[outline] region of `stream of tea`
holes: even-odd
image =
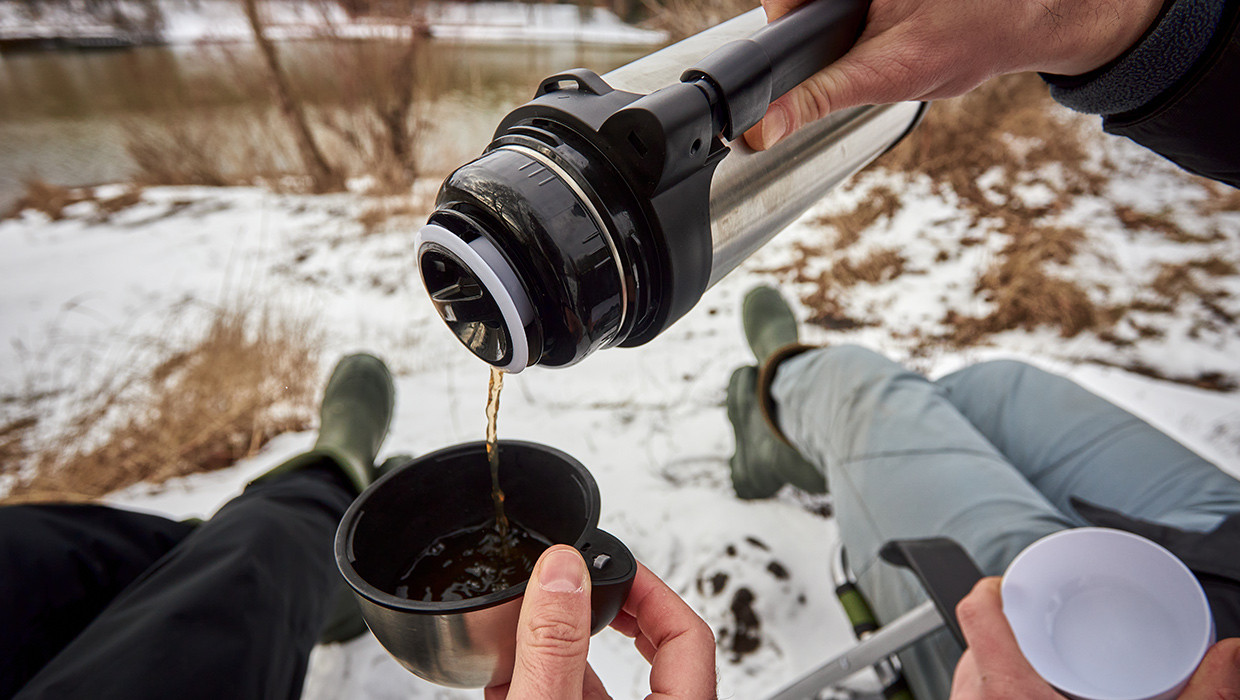
[[[490,372],[486,410],[487,423],[486,434],[486,453],[488,458],[492,483],[492,498],[495,508],[496,523],[504,553],[508,554],[508,534],[509,524],[504,507],[504,495],[499,483],[499,451],[497,441],[497,420],[501,391],[503,387],[504,371],[492,365]]]
[[[487,405],[486,453],[490,469],[495,520],[444,535],[416,555],[394,586],[393,592],[400,597],[425,601],[454,601],[484,595],[511,587],[527,579],[540,555],[551,543],[537,533],[522,527],[519,522],[510,522],[505,512],[504,495],[499,483],[499,448],[497,440],[497,419],[504,372],[493,367],[490,374]]]

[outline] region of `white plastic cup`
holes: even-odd
[[[1040,676],[1064,694],[1079,700],[1169,700],[1179,695],[1214,640],[1214,626],[1208,603],[1197,579],[1179,559],[1156,543],[1131,533],[1107,528],[1077,528],[1056,533],[1036,541],[1017,556],[1005,572],[1002,583],[1003,609],[1023,654]]]

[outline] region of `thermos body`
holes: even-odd
[[[925,106],[919,102],[863,107],[839,112],[806,126],[761,153],[748,149],[740,135],[759,122],[771,102],[849,50],[861,31],[869,0],[816,0],[767,25],[759,8],[601,76],[579,68],[544,79],[532,100],[506,116],[484,154],[447,177],[417,244],[420,273],[439,314],[466,347],[487,363],[514,373],[533,365],[569,367],[600,348],[644,345],[691,309],[706,290],[818,201],[826,192],[891,147],[915,126]]]
[[[712,258],[708,287],[717,282],[816,203],[829,191],[900,141],[918,123],[925,105],[917,101],[855,108],[830,115],[795,132],[772,149],[758,153],[739,140],[728,143],[731,152],[719,164],[712,179],[709,198]],[[766,24],[764,10],[757,8],[601,76],[615,89],[646,94],[678,80],[682,71],[725,43],[752,35]]]

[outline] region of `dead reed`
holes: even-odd
[[[668,32],[672,40],[678,40],[699,32],[759,6],[755,0],[640,0],[647,17],[645,24],[650,27]]]
[[[236,101],[224,117],[218,109],[214,118],[183,118],[184,109],[151,113],[123,124],[127,150],[135,165],[134,181],[149,185],[247,185],[263,182],[301,183],[300,188],[314,193],[341,190],[350,178],[366,178],[373,194],[405,193],[420,173],[419,144],[428,129],[422,110],[430,68],[417,23],[412,19],[403,39],[358,42],[339,35],[336,27],[328,23],[317,41],[326,51],[303,54],[299,72],[289,70],[285,47],[266,38],[261,4],[256,0],[246,0],[247,17],[251,18],[264,69],[256,72],[236,48],[220,47],[214,50]],[[411,0],[398,0],[410,18]]]
[[[173,477],[225,467],[253,453],[281,432],[305,429],[311,424],[318,380],[317,334],[308,323],[278,320],[268,313],[240,310],[220,312],[192,348],[171,355],[144,376],[110,382],[104,391],[86,401],[58,435],[37,438],[31,434],[35,426],[32,417],[0,428],[0,451],[34,460],[5,500],[11,502],[90,499],[138,482],[159,483]]]
[[[137,186],[130,186],[117,195],[100,197],[94,188],[70,188],[52,184],[38,178],[25,181],[23,193],[2,218],[12,218],[20,215],[23,211],[30,210],[41,212],[53,221],[62,220],[65,215],[64,211],[67,207],[83,202],[93,202],[96,206],[96,215],[99,220],[105,220],[114,214],[136,204],[141,201],[141,188]]]

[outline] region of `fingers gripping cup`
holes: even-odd
[[[353,502],[341,521],[334,544],[337,565],[359,601],[366,622],[381,644],[407,669],[426,680],[445,686],[475,688],[505,683],[511,678],[515,656],[517,622],[529,572],[509,587],[469,597],[449,593],[450,600],[423,600],[409,589],[423,590],[428,584],[410,571],[449,536],[476,530],[495,520],[485,442],[456,445],[412,460],[376,481]],[[592,578],[592,632],[598,632],[612,621],[627,597],[636,571],[635,559],[620,541],[597,527],[600,508],[599,490],[590,473],[572,457],[544,445],[518,441],[499,441],[500,482],[505,495],[505,508],[511,522],[549,544],[570,544],[582,553]],[[429,587],[443,587],[442,581],[434,581]]]
[[[1102,528],[1077,528],[1046,536],[1025,549],[1008,567],[1002,582],[1003,609],[1025,657],[1042,678],[1068,696],[1082,700],[1169,700],[1179,694],[1214,640],[1213,620],[1205,595],[1193,574],[1179,559],[1153,541],[1124,531]]]

